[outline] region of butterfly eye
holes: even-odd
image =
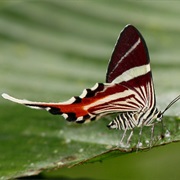
[[[157,115],[157,121],[160,122],[161,122],[161,121],[163,117],[163,115],[160,111]]]

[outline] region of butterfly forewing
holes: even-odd
[[[132,69],[140,67],[141,68],[137,69],[137,73],[143,69],[148,67],[143,67],[143,65],[148,65],[149,63],[149,56],[146,44],[142,36],[139,32],[134,26],[130,25],[127,25],[121,33],[118,39],[113,52],[111,58],[109,62],[108,68],[106,76],[106,82],[110,83],[125,73],[128,74],[127,72]],[[131,74],[131,80],[135,75],[137,74]],[[125,74],[119,83],[124,80],[125,76]],[[149,68],[148,71],[150,70]]]
[[[136,94],[137,93],[136,97],[138,97],[137,102],[138,103],[139,102],[143,109],[144,107],[148,108],[152,106],[155,106],[155,96],[150,65],[150,60],[147,47],[145,42],[142,36],[138,30],[133,26],[131,25],[127,25],[121,33],[119,38],[118,39],[111,57],[108,68],[106,76],[106,82],[113,83],[118,83],[129,88],[129,89],[134,90]]]

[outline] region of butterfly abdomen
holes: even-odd
[[[136,119],[134,119],[133,112],[124,112],[126,113],[119,114],[114,120],[109,123],[107,127],[111,129],[127,130],[132,129],[136,126],[136,122],[135,124]]]

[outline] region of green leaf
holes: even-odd
[[[0,157],[1,167],[3,170],[3,176],[10,178],[14,177],[34,175],[44,170],[64,167],[65,166],[72,166],[86,162],[93,162],[126,154],[133,151],[136,152],[136,145],[139,137],[138,133],[139,129],[136,130],[132,139],[131,147],[121,147],[117,148],[117,145],[123,132],[107,130],[106,126],[107,122],[111,120],[111,117],[104,118],[99,121],[82,125],[72,124],[68,124],[61,119],[53,117],[45,112],[26,109],[21,106],[1,106],[2,111],[0,119],[1,129],[1,146],[0,153],[4,155]],[[167,137],[161,138],[161,124],[157,124],[155,130],[155,139],[152,146],[158,146],[178,141],[180,141],[179,127],[180,123],[179,119],[170,117],[164,119],[166,123],[166,128],[170,131],[168,131]],[[141,141],[143,144],[140,149],[149,149],[150,129],[143,127],[143,135]]]
[[[118,34],[126,24],[133,23],[142,33],[147,42],[150,51],[152,68],[157,98],[158,107],[163,110],[169,102],[179,94],[180,85],[176,78],[180,76],[179,68],[180,64],[179,58],[180,54],[179,49],[179,44],[180,40],[179,33],[179,18],[180,6],[175,4],[155,2],[157,3],[143,2],[131,3],[123,1],[119,4],[118,2],[100,1],[81,1],[77,2],[69,1],[2,1],[0,13],[0,84],[1,86],[0,93],[6,92],[16,97],[39,101],[62,101],[81,93],[84,88],[92,87],[97,82],[104,82],[106,69],[109,58]],[[106,126],[114,116],[105,117],[98,121],[81,125],[68,123],[62,117],[49,115],[47,112],[28,109],[1,99],[0,102],[0,178],[4,179],[34,175],[43,171],[65,167],[70,167],[84,163],[96,162],[134,152],[136,152],[136,145],[138,141],[140,129],[135,129],[130,146],[117,147],[123,132],[107,129]],[[167,113],[168,117],[164,117],[164,122],[168,131],[165,132],[166,137],[162,137],[162,131],[161,124],[156,124],[154,135],[153,147],[160,146],[174,142],[180,141],[179,122],[179,103],[176,103]],[[149,149],[149,144],[151,133],[151,127],[143,127],[143,134],[141,138],[142,146],[139,151]]]

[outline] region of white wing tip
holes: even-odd
[[[28,107],[35,109],[43,109],[40,107],[39,106],[38,108],[38,103],[36,102],[34,102],[26,100],[18,99],[11,96],[5,93],[4,92],[1,96],[5,99],[9,100],[16,103],[26,105]],[[48,112],[49,108],[49,107],[47,107],[46,109]],[[32,105],[37,105],[37,106],[30,106]]]
[[[27,100],[23,100],[15,98],[5,93],[3,93],[2,96],[3,98],[11,101],[17,103],[22,104],[31,103],[31,102]]]
[[[12,100],[14,98],[5,93],[2,93],[2,97],[5,99]]]

